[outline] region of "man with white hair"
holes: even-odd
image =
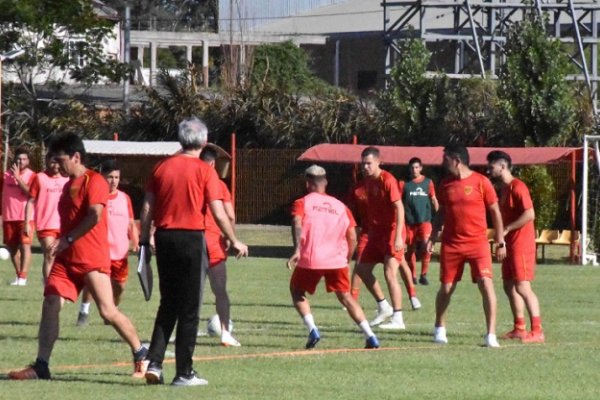
[[[218,176],[213,168],[199,159],[200,152],[207,142],[208,130],[204,123],[194,116],[179,123],[178,138],[183,151],[158,163],[155,167],[148,182],[140,219],[141,225],[140,245],[149,243],[152,220],[156,229],[154,236],[161,297],[148,354],[149,365],[146,374],[147,384],[163,384],[162,365],[168,341],[177,323],[175,347],[176,375],[172,382],[173,386],[188,386],[207,385],[207,381],[197,376],[192,367],[192,359],[196,343],[197,329],[203,286],[208,266],[204,233],[205,228],[204,205],[208,204],[217,224],[239,257],[248,255],[248,248],[236,238],[230,222],[224,210]]]

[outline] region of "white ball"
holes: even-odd
[[[8,260],[10,256],[10,252],[5,248],[4,247],[0,247],[0,259],[3,260]]]
[[[208,335],[212,337],[221,336],[222,331],[221,326],[220,319],[217,313],[208,319],[207,326],[207,331]],[[233,330],[233,323],[230,319],[229,324],[229,331],[232,332]]]

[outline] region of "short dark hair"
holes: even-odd
[[[214,161],[217,160],[218,156],[217,152],[214,148],[206,146],[202,150],[200,154],[200,159],[206,162]]]
[[[76,152],[80,154],[81,160],[84,161],[86,157],[86,152],[85,147],[81,138],[77,134],[73,133],[68,133],[66,134],[61,134],[53,137],[49,144],[48,149],[48,153],[54,156],[61,152],[68,155],[71,158]]]
[[[507,163],[509,170],[512,166],[512,160],[510,156],[510,155],[503,151],[497,150],[488,153],[487,158],[488,163],[494,163],[501,160],[505,161]]]
[[[30,151],[28,147],[24,146],[19,146],[19,147],[15,149],[14,154],[15,157],[22,154],[26,155],[29,159],[30,155]]]
[[[99,171],[102,175],[106,175],[114,171],[120,171],[120,167],[116,159],[107,159],[102,162],[99,167]]]
[[[422,163],[421,159],[417,157],[414,157],[410,159],[408,163],[409,166],[413,164],[418,163],[420,165],[422,165]]]
[[[444,147],[444,153],[449,156],[453,158],[458,159],[463,165],[469,166],[470,160],[468,151],[466,147],[461,145],[452,144]]]
[[[378,148],[371,146],[370,146],[366,148],[361,152],[361,159],[370,155],[377,158],[380,158],[380,152]]]

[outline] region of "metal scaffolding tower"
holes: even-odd
[[[499,67],[503,59],[503,47],[506,42],[509,26],[513,23],[522,20],[528,12],[548,15],[548,31],[551,36],[571,45],[563,47],[574,50],[568,56],[581,72],[568,78],[585,81],[594,104],[594,113],[598,114],[596,104],[598,84],[598,19],[600,15],[600,0],[479,0],[466,0],[462,1],[446,0],[404,0],[392,1],[382,0],[384,20],[384,39],[386,47],[386,76],[390,74],[396,57],[401,56],[399,43],[413,35],[426,41],[429,45],[451,50],[453,54],[448,56],[449,61],[440,69],[450,77],[459,78],[477,75],[495,78]]]

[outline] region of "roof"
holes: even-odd
[[[470,165],[487,165],[486,155],[493,150],[501,150],[511,155],[513,165],[528,165],[554,163],[564,160],[569,160],[574,151],[578,160],[581,159],[581,148],[565,147],[529,147],[525,148],[507,147],[469,147]],[[441,165],[444,147],[384,146],[375,146],[380,150],[382,163],[389,165],[406,165],[411,157],[419,157],[424,165]],[[344,163],[354,164],[360,162],[360,154],[368,145],[336,144],[319,144],[308,149],[297,159],[301,161]]]
[[[112,140],[83,140],[84,145],[87,153],[97,155],[122,156],[157,156],[162,157],[172,155],[181,150],[181,146],[179,142],[169,141],[151,142],[118,141]],[[219,158],[224,158],[230,161],[231,157],[223,148],[209,142],[207,146],[214,148],[217,152]]]

